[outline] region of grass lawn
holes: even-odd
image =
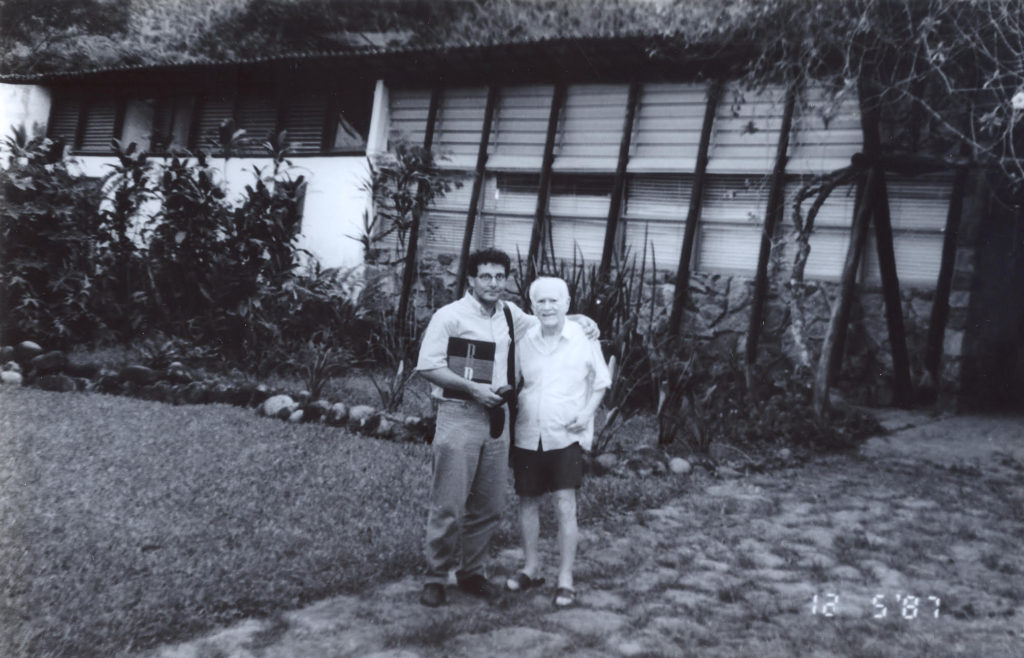
[[[250,410],[218,405],[177,407],[133,399],[92,394],[62,394],[26,389],[0,391],[0,656],[110,656],[175,639],[184,639],[243,616],[273,614],[328,595],[360,589],[379,580],[420,571],[430,447],[373,440],[321,425],[294,425],[258,417]],[[582,523],[624,509],[659,504],[686,486],[671,477],[637,481],[603,477],[589,482],[579,503]],[[498,535],[498,545],[517,542],[511,503]]]

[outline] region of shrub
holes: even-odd
[[[96,262],[94,248],[98,232],[100,185],[94,180],[73,176],[62,158],[62,144],[42,137],[28,138],[25,129],[17,129],[3,143],[10,156],[10,164],[0,174],[0,305],[3,340],[6,344],[26,338],[66,347],[75,341],[95,339],[104,329],[103,321],[89,304],[95,279]]]

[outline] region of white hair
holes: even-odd
[[[563,301],[568,302],[570,298],[569,291],[567,284],[563,279],[556,277],[550,277],[542,276],[534,280],[529,287],[529,299],[534,302],[536,295],[536,291],[540,285],[549,284],[555,288]]]

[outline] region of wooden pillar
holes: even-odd
[[[695,239],[701,208],[711,134],[716,110],[724,88],[724,83],[720,80],[715,80],[709,89],[695,167],[694,179],[675,284],[674,300],[669,322],[669,334],[676,335],[679,331],[684,307],[686,303],[692,250]]]
[[[967,167],[959,167],[956,172],[945,227],[941,261],[930,317],[924,360],[925,367],[937,386],[940,379],[939,369],[949,308],[949,296],[951,291],[963,202],[968,173]]]
[[[895,258],[890,214],[884,170],[876,164],[875,169],[878,173],[873,192],[866,200],[872,205],[872,215],[875,228],[876,244],[893,368],[893,402],[898,406],[909,407],[913,397],[906,338]],[[862,83],[860,89],[862,124],[865,151],[870,161],[876,162],[881,154],[880,110],[876,103],[879,95],[874,88]]]
[[[892,356],[894,383],[894,404],[905,408],[911,406],[913,396],[905,329],[895,259],[891,221],[884,173],[880,175],[873,199],[874,209],[872,216],[874,220],[877,252],[882,282],[887,324]]]
[[[616,248],[618,227],[624,193],[625,179],[637,102],[639,94],[639,82],[634,79],[629,88],[626,112],[611,195],[606,232],[599,272],[599,279],[603,281],[607,278]]]
[[[763,323],[764,305],[768,287],[767,274],[772,242],[783,209],[788,146],[797,93],[796,85],[792,85],[787,92],[767,204],[765,224],[761,237],[759,256],[754,284],[754,289],[745,352],[747,389],[752,390],[752,370],[757,358],[759,338]]]
[[[408,237],[407,252],[404,260],[403,277],[396,320],[396,330],[400,336],[404,336],[405,324],[412,289],[417,273],[417,247],[420,224],[420,209],[414,203],[413,214]],[[428,112],[427,122],[423,146],[427,150],[431,150],[433,140],[438,109],[440,103],[441,87],[435,87],[432,92]]]
[[[484,177],[494,113],[497,101],[498,87],[492,84],[488,90],[483,124],[468,212],[465,231],[459,259],[457,290],[457,296],[461,297],[465,290],[466,269],[472,241]]]
[[[813,396],[813,405],[816,414],[821,418],[829,407],[829,387],[833,377],[832,366],[840,360],[844,345],[838,340],[839,328],[848,324],[857,272],[867,234],[870,218],[874,205],[871,201],[877,187],[878,180],[883,174],[878,168],[871,168],[868,173],[863,195],[851,228],[851,238],[841,276],[839,297],[834,305],[824,340],[814,381]],[[839,359],[834,355],[840,353]]]
[[[551,105],[541,168],[538,192],[538,197],[528,256],[527,282],[535,278],[539,264],[543,261],[543,247],[542,242],[546,229],[546,217],[550,192],[551,173],[554,154],[554,148],[561,109],[566,95],[566,84],[559,82],[555,87]]]

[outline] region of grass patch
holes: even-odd
[[[0,613],[0,655],[105,655],[195,633],[245,616],[270,614],[334,593],[357,589],[368,580],[400,574],[419,562],[424,509],[420,499],[429,475],[429,448],[359,438],[326,426],[292,425],[257,418],[253,412],[219,405],[175,407],[124,398],[19,390],[0,394],[0,479],[4,484],[0,507],[0,580],[5,605]]]
[[[257,417],[252,411],[223,405],[177,406],[96,394],[61,394],[17,388],[0,395],[0,656],[111,656],[193,636],[244,617],[273,615],[334,594],[357,591],[370,583],[420,571],[430,465],[430,447],[368,439],[323,425],[295,425]],[[580,492],[580,524],[598,523],[623,510],[661,504],[682,489],[677,478],[589,478]],[[514,495],[508,490],[509,505],[496,540],[499,545],[519,542]]]

